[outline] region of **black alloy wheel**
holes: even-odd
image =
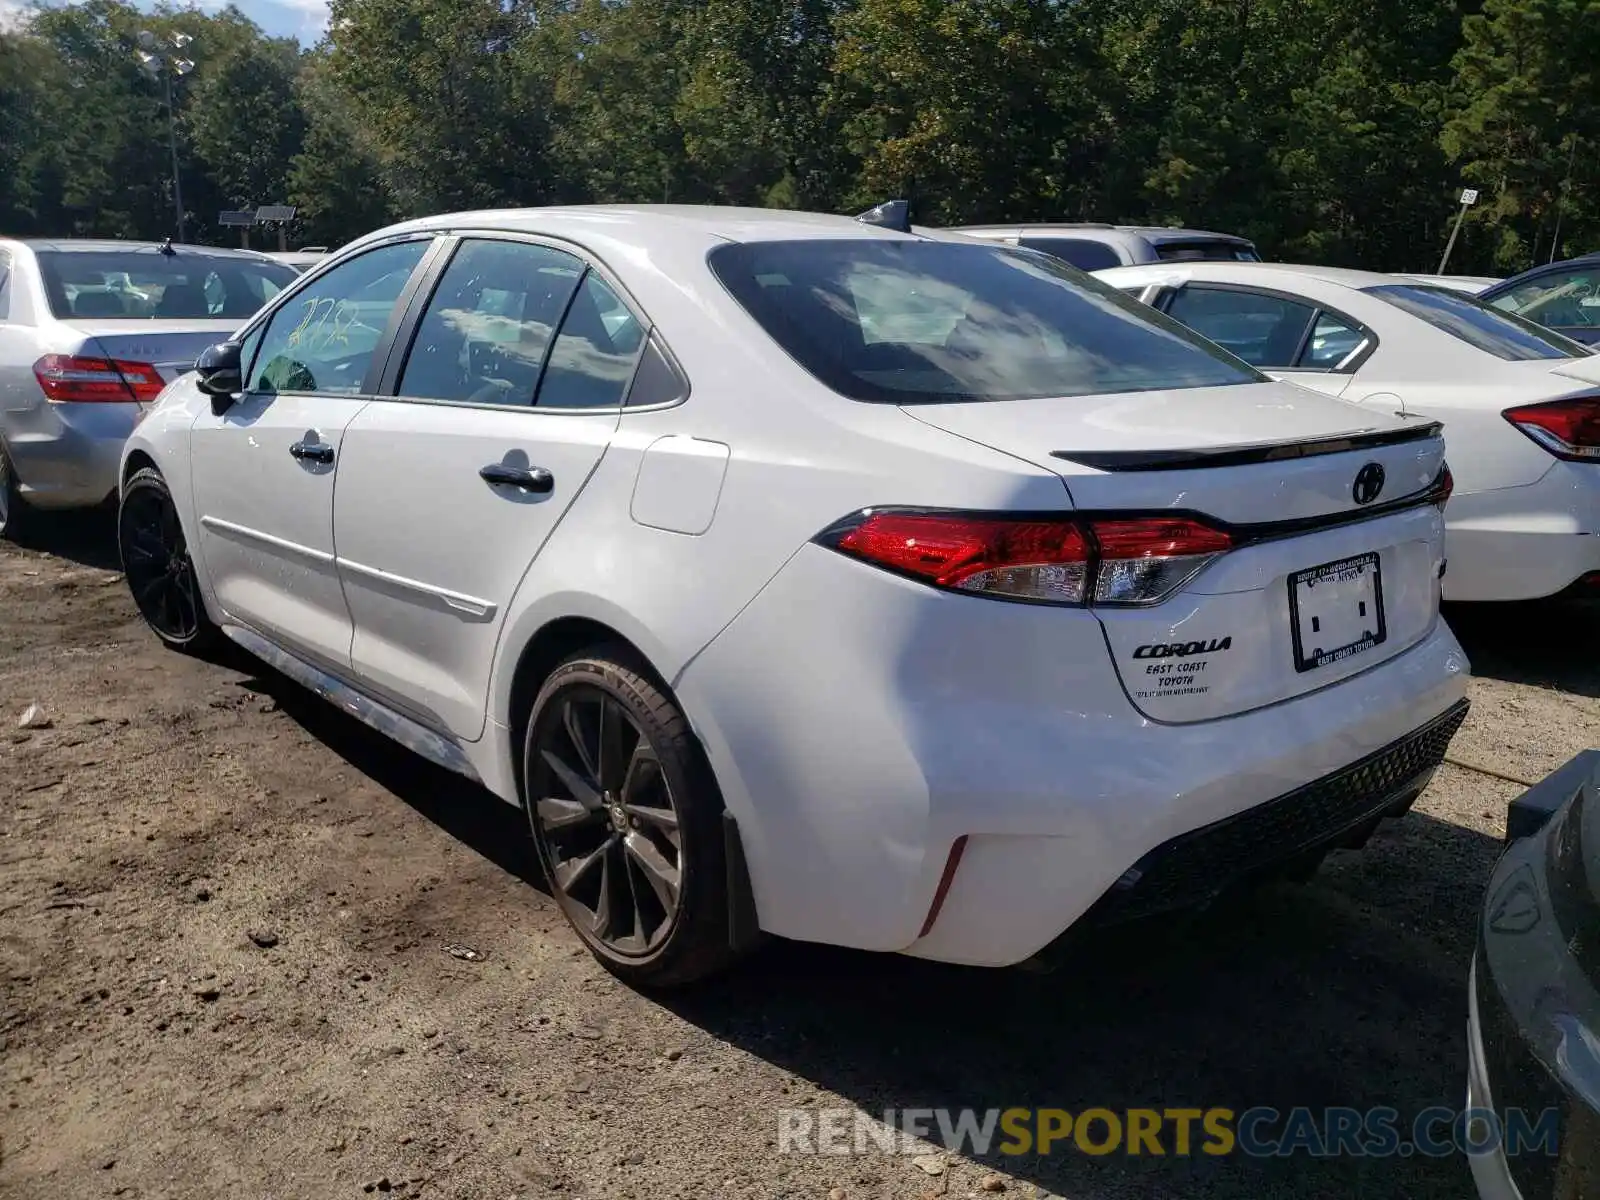
[[[154,632],[169,646],[195,652],[214,642],[218,632],[206,614],[181,523],[165,481],[153,468],[136,472],[124,489],[118,517],[118,543],[125,576],[139,612]]]
[[[683,983],[720,969],[730,958],[720,800],[678,706],[647,676],[598,651],[566,661],[552,673],[534,704],[525,741],[524,792],[532,832],[552,895],[580,937],[608,968],[631,983],[647,986]]]

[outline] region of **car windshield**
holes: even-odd
[[[708,261],[721,283],[779,345],[820,381],[853,400],[896,404],[1077,397],[1086,395],[1255,383],[1266,377],[1157,311],[1049,256],[1028,250],[933,241],[861,239],[728,244],[713,251]]]
[[[42,250],[36,252],[52,313],[59,319],[132,320],[167,319],[180,320],[247,319],[297,276],[291,268],[275,262],[183,251],[169,255],[153,250],[74,251]]]
[[[1589,351],[1584,345],[1516,315],[1496,309],[1474,296],[1448,288],[1420,285],[1398,284],[1372,287],[1363,290],[1419,318],[1482,351],[1508,361],[1546,360],[1588,357]]]

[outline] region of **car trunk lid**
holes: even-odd
[[[1233,548],[1212,558],[1177,592],[1148,607],[1094,605],[1122,683],[1135,707],[1154,719],[1180,723],[1219,718],[1289,699],[1368,670],[1427,637],[1437,620],[1443,537],[1443,516],[1429,494],[1441,478],[1444,451],[1437,424],[1397,419],[1294,387],[1258,385],[1062,400],[907,406],[911,417],[1055,472],[1092,529],[1096,519],[1186,514],[1227,533]]]
[[[179,320],[101,321],[68,320],[60,323],[84,339],[81,353],[87,356],[149,364],[155,367],[165,384],[192,370],[196,358],[207,347],[226,340],[239,328],[239,322],[232,319],[211,321]]]

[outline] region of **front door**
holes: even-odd
[[[583,261],[566,251],[530,241],[468,237],[460,243],[424,310],[398,376],[395,398],[375,401],[357,415],[344,435],[334,519],[340,569],[354,624],[352,663],[357,682],[414,716],[466,741],[482,736],[491,666],[507,608],[542,547],[601,459],[615,428],[646,330],[641,321]]]
[[[351,623],[335,563],[332,499],[345,430],[368,403],[367,378],[399,296],[430,243],[424,239],[389,244],[354,258],[293,295],[246,336],[247,388],[237,402],[220,414],[201,412],[192,433],[192,485],[202,563],[219,605],[228,616],[267,635],[287,649],[342,673],[348,671]]]

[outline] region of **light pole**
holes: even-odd
[[[177,240],[181,243],[186,241],[186,224],[182,199],[173,92],[173,76],[182,77],[191,72],[195,65],[191,60],[157,51],[164,49],[160,39],[150,31],[142,30],[137,36],[140,47],[136,54],[144,70],[163,79],[169,131],[169,141],[172,163],[173,192],[177,230]],[[166,40],[174,51],[180,51],[193,40],[191,35],[173,31]]]

